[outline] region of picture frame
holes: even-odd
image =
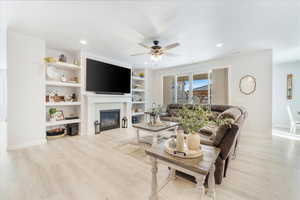
[[[290,100],[293,98],[293,74],[288,74],[287,77],[287,99]]]
[[[58,121],[64,120],[64,114],[62,110],[59,110],[55,112],[54,117],[55,120]]]
[[[255,92],[256,90],[256,78],[254,76],[250,75],[246,75],[244,76],[240,79],[239,86],[240,92],[244,94],[245,95],[249,95]]]

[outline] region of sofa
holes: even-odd
[[[211,145],[217,147],[221,149],[219,156],[216,161],[215,165],[216,169],[214,175],[216,184],[220,184],[225,176],[230,162],[232,158],[236,153],[239,143],[242,128],[246,118],[247,118],[247,111],[242,107],[226,105],[202,105],[204,109],[208,109],[211,110],[213,115],[212,118],[223,117],[230,118],[232,119],[232,123],[230,127],[222,127],[218,126],[212,127],[205,127],[199,130],[199,133],[201,137],[201,144]],[[169,104],[164,115],[160,116],[161,120],[168,121],[178,121],[177,114],[178,110],[183,108],[183,104]],[[192,109],[193,105],[189,104],[185,104]]]

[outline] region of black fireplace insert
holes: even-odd
[[[115,109],[111,110],[101,110],[100,113],[100,131],[108,130],[118,128],[120,128],[120,109]]]

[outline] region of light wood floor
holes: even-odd
[[[35,146],[25,149],[3,153],[0,162],[0,200],[7,200],[137,200],[147,200],[150,190],[150,167],[148,159],[144,153],[145,145],[136,145],[133,129],[116,129],[93,137],[75,136],[51,141],[46,145]],[[217,186],[217,200],[300,200],[300,141],[295,141],[274,137],[262,137],[263,133],[255,133],[243,132],[238,158],[232,161],[228,174],[221,186]],[[160,192],[160,200],[199,200],[195,185],[184,180],[179,178],[167,184]],[[167,167],[159,166],[159,181],[162,186],[168,172]]]

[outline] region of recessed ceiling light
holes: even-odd
[[[85,40],[80,40],[80,42],[82,45],[86,45],[87,43],[87,41]]]
[[[216,44],[216,47],[222,47],[223,45],[223,43],[220,43]]]

